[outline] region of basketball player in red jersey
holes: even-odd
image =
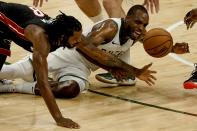
[[[33,52],[33,67],[35,71],[37,80],[39,86],[40,92],[44,99],[51,114],[56,121],[57,125],[72,128],[79,128],[79,125],[71,120],[63,117],[57,105],[53,95],[50,88],[48,81],[48,76],[47,59],[48,53],[53,51],[60,47],[69,47],[69,48],[73,47],[81,41],[82,28],[81,24],[78,20],[71,16],[67,16],[62,13],[54,19],[52,19],[48,16],[42,12],[35,8],[24,5],[14,3],[10,3],[0,2],[0,70],[5,61],[7,56],[10,56],[10,45],[12,41],[23,48],[28,51]]]
[[[184,21],[187,27],[187,29],[189,29],[193,27],[193,26],[197,21],[197,8],[193,9],[186,14],[184,18]],[[192,89],[197,88],[197,65],[196,63],[194,64],[195,68],[192,72],[191,77],[183,83],[184,88],[187,89]]]

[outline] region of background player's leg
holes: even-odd
[[[124,0],[103,0],[103,5],[107,13],[110,18],[116,18],[125,17],[125,13],[122,7],[122,1]]]
[[[75,1],[80,9],[94,22],[96,22],[103,19],[103,17],[101,7],[99,2],[97,1],[99,0],[75,0]]]

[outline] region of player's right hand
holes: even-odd
[[[40,7],[42,7],[43,3],[43,0],[33,0],[33,4],[36,8],[38,5],[38,3]],[[44,0],[47,2],[48,2],[48,0]],[[41,4],[39,4],[39,3],[40,3]]]
[[[68,118],[64,118],[62,117],[56,121],[58,126],[60,126],[68,128],[78,129],[81,127],[79,125],[70,119]]]
[[[152,63],[149,64],[144,66],[143,68],[139,69],[138,69],[136,78],[137,77],[139,79],[144,81],[150,86],[155,84],[154,81],[155,80],[157,79],[151,74],[156,73],[156,71],[149,70],[149,69],[152,65]]]
[[[197,21],[197,8],[195,9],[193,9],[186,14],[184,18],[184,23],[186,24],[187,28],[188,29],[193,27],[193,26]]]

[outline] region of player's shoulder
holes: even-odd
[[[116,20],[112,19],[107,19],[104,21],[102,22],[106,24],[105,25],[110,27],[117,28],[118,26],[118,24]]]

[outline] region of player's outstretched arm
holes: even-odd
[[[150,64],[145,66],[141,69],[139,69],[128,64],[119,59],[113,55],[110,54],[101,50],[92,44],[88,43],[87,41],[83,39],[83,40],[77,47],[80,52],[89,60],[102,68],[107,70],[113,74],[115,78],[119,81],[121,81],[124,79],[128,78],[128,76],[135,76],[141,80],[145,81],[148,85],[150,85],[154,84],[154,80],[156,80],[156,79],[152,74],[157,72],[150,70],[149,71],[149,67],[153,64]]]
[[[186,14],[184,18],[184,23],[186,24],[187,28],[188,29],[193,27],[193,26],[197,21],[197,8],[193,9]]]
[[[48,41],[47,37],[44,32],[45,32],[42,28],[36,25],[28,25],[25,29],[25,34],[26,38],[30,40],[33,44],[33,67],[36,73],[37,80],[38,86],[40,89],[41,94],[51,114],[55,120],[57,124],[57,125],[69,128],[79,128],[79,125],[71,120],[63,117],[58,107],[56,102],[49,85],[48,80],[48,72],[47,61],[46,59],[50,50],[50,45]]]
[[[44,0],[33,0],[33,4],[36,8],[39,4],[40,7],[42,7],[43,3]],[[46,0],[44,1],[48,2],[48,0]]]

